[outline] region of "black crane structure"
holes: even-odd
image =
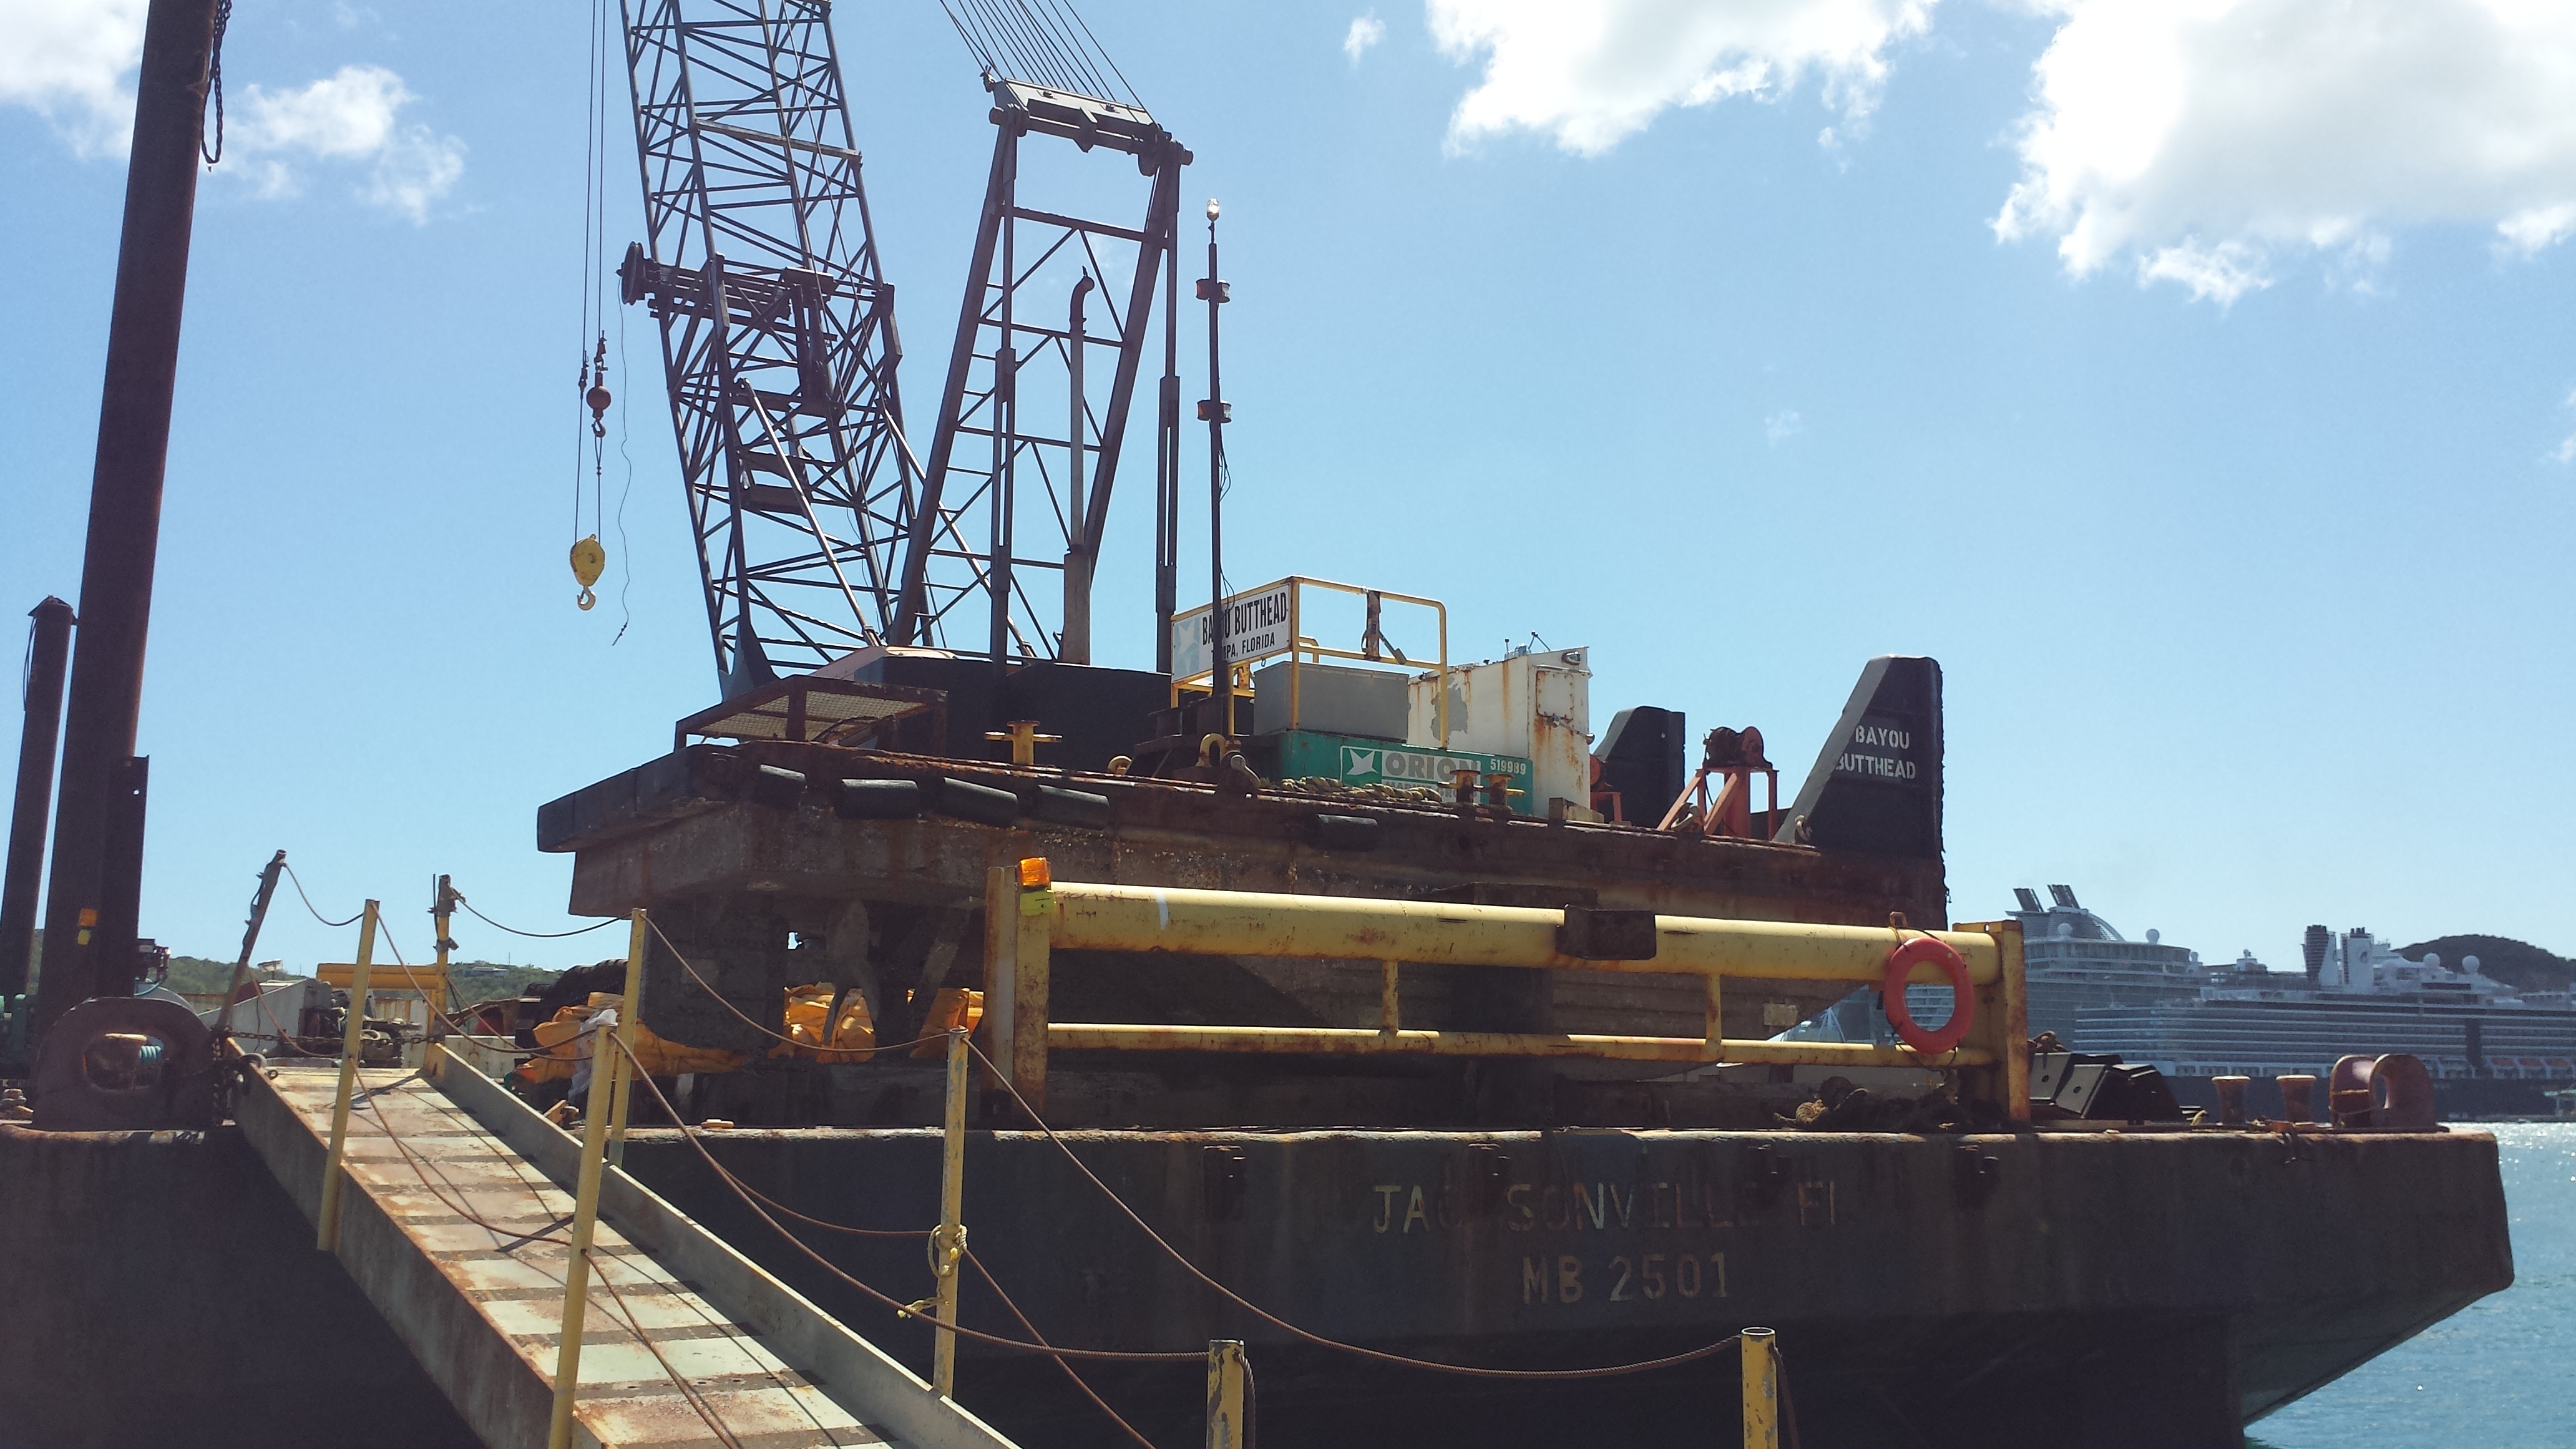
[[[1090,661],[1090,588],[1161,284],[1164,358],[1156,421],[1158,638],[1166,650],[1175,592],[1179,455],[1175,280],[1179,171],[1193,158],[1144,109],[1062,0],[965,0],[949,14],[982,67],[998,137],[937,420],[921,448],[907,432],[897,377],[903,351],[870,217],[826,0],[622,0],[647,227],[619,270],[622,301],[647,303],[660,328],[665,372],[721,685],[727,698],[872,645],[924,645],[1011,659]],[[1035,135],[1130,159],[1149,185],[1141,226],[1023,205],[1021,142]]]

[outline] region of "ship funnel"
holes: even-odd
[[[2312,986],[2317,982],[2328,950],[2331,936],[2329,929],[2321,924],[2312,924],[2306,928],[2302,946],[2304,970]]]
[[[2076,897],[2070,886],[2062,884],[2051,884],[2048,888],[2057,906],[2066,909],[2081,909]]]

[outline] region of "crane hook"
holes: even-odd
[[[591,429],[594,439],[604,438],[604,415],[612,401],[612,393],[605,387],[606,364],[606,339],[603,332],[597,341],[595,357],[585,379],[589,384],[583,394],[583,400],[592,413]]]
[[[597,535],[593,534],[576,541],[570,548],[570,566],[580,588],[576,604],[583,612],[592,609],[597,601],[593,587],[602,574],[606,560],[605,550]]]

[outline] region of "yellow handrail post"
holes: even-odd
[[[1777,1336],[1770,1328],[1748,1327],[1741,1331],[1742,1367],[1742,1442],[1745,1449],[1779,1449]]]
[[[649,934],[645,908],[638,908],[633,912],[628,963],[617,1029],[619,1063],[613,1079],[608,1162],[621,1166],[636,1062],[634,1051],[640,1026],[640,989]],[[594,1055],[594,1075],[598,1064]]]
[[[1206,1412],[1206,1449],[1247,1449],[1249,1439],[1246,1412],[1248,1370],[1241,1340],[1214,1340],[1209,1343]]]
[[[931,1244],[937,1303],[932,1385],[941,1397],[953,1397],[955,1384],[955,1324],[958,1319],[960,1288],[959,1265],[964,1253],[965,1231],[962,1221],[962,1188],[968,1069],[967,1032],[955,1027],[948,1032],[941,1194],[941,1222]]]
[[[640,985],[647,928],[646,913],[639,907],[632,916],[626,990],[614,1045],[594,1038],[591,1048],[592,1084],[584,1112],[584,1131],[565,1281],[565,1294],[548,1443],[550,1449],[571,1449],[588,1286],[588,1254],[594,1238],[608,1133],[628,1065],[627,1051],[633,1041],[628,1029]]]
[[[348,995],[349,1005],[345,1014],[343,1049],[317,1227],[317,1249],[330,1253],[337,1250],[346,1136],[363,1042],[363,1027],[373,947],[378,925],[379,902],[370,898],[362,910],[360,939]]]
[[[1051,979],[1051,934],[1058,912],[1048,862],[1041,856],[1019,862],[1012,906],[1011,982],[1011,1048],[1005,1063],[1013,1085],[1033,1112],[1044,1111],[1049,1042]]]

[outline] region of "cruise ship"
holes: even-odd
[[[2362,927],[2338,933],[2314,924],[2304,933],[2302,971],[2273,971],[2247,951],[2231,963],[2209,965],[2196,952],[2163,943],[2154,930],[2135,943],[2079,902],[2070,887],[2053,884],[2047,905],[2027,887],[2015,891],[2026,942],[2030,1030],[2055,1032],[2069,1047],[2156,1065],[2186,1102],[2212,1100],[2209,1079],[2226,1074],[2256,1078],[2255,1110],[2277,1094],[2270,1079],[2286,1073],[2326,1074],[2341,1055],[2404,1052],[2420,1057],[2434,1076],[2438,1109],[2453,1117],[2547,1112],[2549,1090],[2576,1083],[2576,1004],[2566,992],[2524,993],[2480,973],[2475,955],[2451,965],[2432,952],[2412,961]]]

